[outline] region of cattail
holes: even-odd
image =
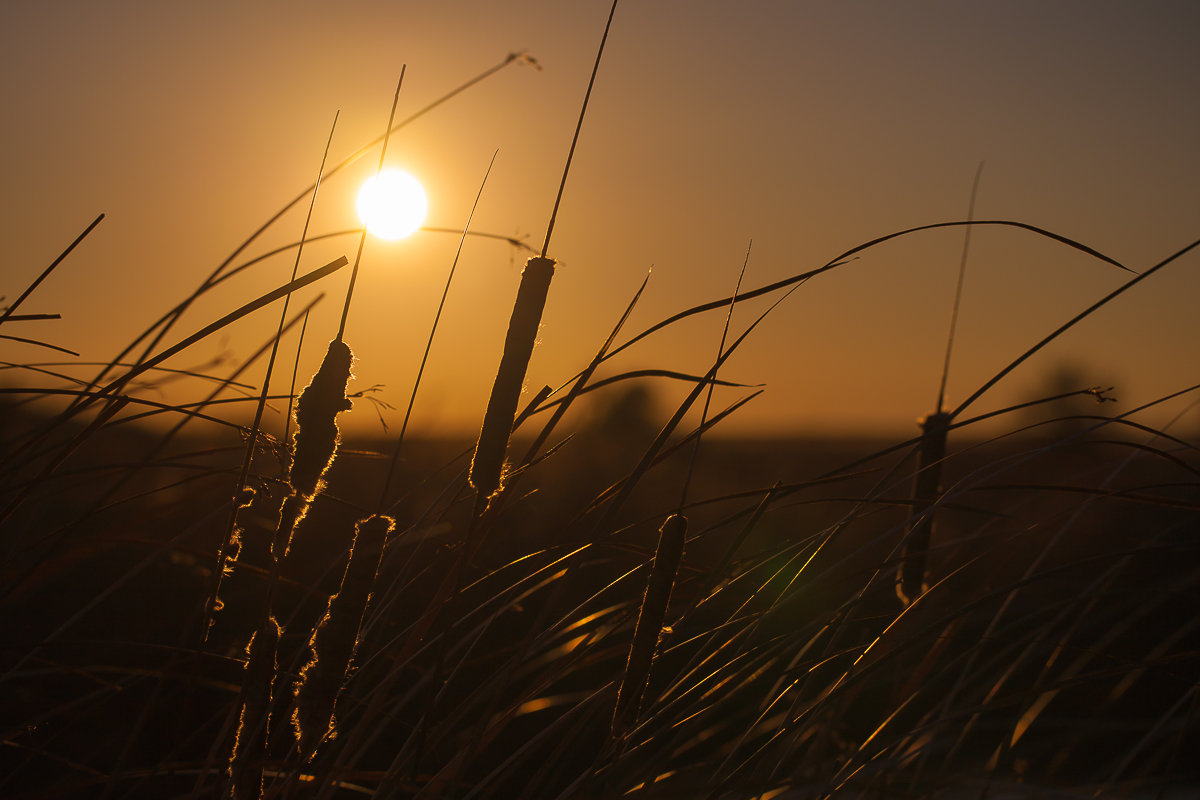
[[[912,515],[906,534],[906,539],[897,581],[897,594],[906,606],[925,590],[925,576],[928,552],[935,515],[934,504],[939,496],[941,468],[944,457],[948,428],[952,419],[949,413],[938,411],[920,420],[922,430],[918,470],[915,478],[912,501]]]
[[[248,656],[241,714],[229,768],[229,774],[233,797],[237,800],[257,800],[262,796],[263,782],[263,768],[266,752],[273,683],[277,669],[276,656],[280,633],[279,625],[273,617],[268,616],[245,648]]]
[[[538,331],[556,261],[540,256],[528,259],[524,268],[506,336],[502,358],[491,394],[469,476],[471,484],[481,497],[490,497],[500,486],[508,439],[513,426],[520,394]]]
[[[612,725],[612,738],[617,739],[630,730],[636,722],[652,665],[656,656],[673,587],[682,557],[688,518],[675,513],[667,518],[660,530],[660,536],[645,594],[641,606],[623,678],[618,693]]]
[[[293,537],[296,528],[305,516],[309,507],[309,500],[300,494],[294,492],[284,499],[281,506],[278,526],[275,534],[274,549],[280,559],[287,556]]]
[[[389,517],[376,515],[363,520],[357,525],[354,540],[339,592],[331,597],[326,611],[310,639],[311,659],[301,670],[295,689],[295,706],[292,718],[301,752],[310,758],[322,740],[335,731],[334,711],[336,702],[349,670],[358,642],[358,635],[373,586],[387,536],[393,530],[394,520]]]
[[[218,640],[231,641],[240,649],[251,636],[268,613],[270,579],[275,567],[273,540],[276,536],[279,516],[277,500],[268,492],[256,492],[246,490],[247,494],[238,509],[231,538],[231,555],[227,556],[226,570],[229,575],[222,593],[231,595],[235,600],[232,610],[226,610],[214,618],[212,636]]]
[[[273,546],[273,535],[278,523],[278,511],[274,510],[275,500],[268,491],[249,494],[249,501],[239,507],[235,520],[235,526],[231,540],[235,547],[235,562],[239,565],[269,571],[274,564]]]
[[[300,493],[311,498],[318,490],[323,476],[334,458],[340,433],[336,423],[337,414],[352,407],[346,393],[353,356],[348,346],[338,338],[330,342],[325,358],[311,382],[298,399],[295,416],[297,424],[290,478],[291,485]]]

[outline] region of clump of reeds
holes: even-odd
[[[245,648],[248,656],[241,713],[229,769],[230,783],[235,800],[256,800],[261,796],[263,785],[263,764],[266,753],[273,685],[277,667],[276,656],[280,634],[280,628],[274,617],[268,616]]]
[[[490,497],[501,485],[506,450],[528,364],[531,357],[556,262],[543,256],[527,259],[506,336],[502,358],[493,387],[469,475],[471,484],[481,498]]]
[[[335,704],[345,682],[358,644],[360,627],[371,595],[386,539],[394,527],[394,519],[377,514],[361,521],[357,526],[340,589],[329,600],[326,612],[316,627],[310,640],[311,658],[301,671],[295,686],[295,706],[292,718],[301,752],[310,757],[322,740],[335,732]]]
[[[912,497],[911,521],[907,527],[905,545],[898,574],[897,593],[906,606],[924,591],[928,552],[936,515],[935,505],[940,491],[941,471],[944,458],[948,429],[952,418],[949,413],[938,411],[920,420],[922,431],[919,449],[919,459]]]
[[[643,597],[626,666],[615,705],[611,731],[614,740],[624,735],[635,725],[652,666],[657,653],[675,580],[682,557],[687,526],[687,518],[679,514],[671,514],[660,528],[660,535],[645,593]]]

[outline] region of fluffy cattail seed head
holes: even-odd
[[[274,617],[267,617],[247,646],[248,657],[243,698],[243,704],[229,771],[232,794],[235,800],[257,800],[261,797],[263,785],[263,764],[266,752],[273,684],[277,668],[276,657],[280,633],[280,629]]]
[[[336,415],[352,406],[346,395],[346,388],[351,375],[352,353],[347,345],[339,339],[330,342],[325,358],[311,382],[300,395],[295,414],[297,429],[294,438],[294,452],[290,477],[291,486],[309,498],[317,492],[322,477],[332,462],[339,439]]]
[[[394,526],[394,520],[385,516],[373,516],[359,522],[339,593],[331,597],[326,611],[310,639],[311,659],[302,669],[295,688],[295,708],[292,718],[301,752],[310,757],[323,739],[335,733],[334,713],[336,701],[347,676],[358,642],[358,635],[371,594],[386,540]]]

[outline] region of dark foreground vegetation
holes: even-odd
[[[288,283],[188,336],[174,329],[191,302],[236,269],[255,235],[107,366],[64,370],[10,358],[0,423],[0,798],[667,798],[1182,797],[1197,790],[1200,743],[1200,466],[1196,437],[1146,423],[1155,409],[1110,404],[1108,387],[1073,386],[981,420],[972,402],[1073,324],[1188,254],[1194,243],[1139,273],[1071,240],[1022,222],[963,220],[928,227],[1003,226],[1059,243],[1128,273],[1122,286],[1029,349],[956,408],[934,407],[912,440],[720,440],[708,431],[737,410],[706,402],[726,359],[756,327],[729,328],[732,306],[755,297],[775,299],[903,230],[856,246],[814,270],[689,309],[662,309],[662,324],[631,337],[622,319],[558,390],[521,389],[555,267],[546,244],[525,266],[507,333],[502,358],[477,440],[425,441],[404,422],[404,441],[338,442],[338,419],[370,399],[348,388],[353,344],[333,336],[319,372],[284,390],[290,357],[266,347],[229,375],[192,375],[194,400],[163,403],[151,389],[178,353],[247,314],[273,313],[291,292],[352,265],[348,258],[296,271]],[[607,357],[679,319],[705,313],[727,320],[720,354],[704,376],[657,370],[614,375]],[[636,387],[686,386],[677,406],[654,408]],[[240,392],[260,405],[252,423],[220,401]],[[16,312],[37,282],[4,310],[3,326],[36,319]],[[284,306],[276,342],[304,316]],[[261,414],[268,401],[283,409],[284,426]]]
[[[375,500],[385,442],[348,443],[282,559],[271,613],[281,628],[262,721],[268,738],[248,768],[266,796],[612,797],[634,790],[651,797],[853,796],[918,797],[992,780],[999,797],[1016,782],[1125,796],[1135,787],[1193,786],[1199,664],[1196,458],[1190,446],[1142,431],[1041,426],[1052,435],[957,443],[946,457],[925,576],[931,588],[906,606],[894,589],[912,522],[913,446],[838,472],[889,442],[798,440],[704,443],[686,503],[678,503],[691,452],[682,446],[642,478],[620,515],[598,530],[594,497],[629,473],[628,461],[657,431],[622,415],[596,413],[574,440],[533,470],[470,546],[474,499],[465,482],[470,442],[410,442],[378,572],[344,570],[356,523]],[[126,429],[95,433],[52,480],[10,473],[9,498],[33,477],[32,490],[4,523],[4,797],[216,797],[230,789],[230,761],[242,710],[255,689],[246,643],[261,628],[271,563],[269,547],[252,560],[254,530],[275,529],[283,483],[265,472],[251,482],[256,498],[239,513],[244,549],[220,589],[224,604],[205,643],[200,634],[241,453],[206,439],[189,440],[134,469],[156,438]],[[295,688],[331,593],[350,594],[343,572],[370,593],[349,667],[334,665],[335,723],[301,747],[292,719]],[[614,712],[662,524],[676,510],[687,516],[687,539],[636,713],[614,732]],[[5,417],[28,432],[39,424],[9,409]]]

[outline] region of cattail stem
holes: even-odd
[[[921,420],[922,434],[920,445],[918,471],[915,478],[912,503],[912,517],[906,535],[906,541],[898,576],[897,593],[906,606],[924,591],[928,552],[935,516],[933,506],[939,495],[942,462],[944,458],[948,429],[952,418],[949,413],[938,411]]]
[[[357,524],[354,540],[339,592],[330,598],[327,609],[310,639],[311,659],[301,671],[295,689],[295,709],[292,717],[301,753],[310,758],[322,740],[335,731],[335,706],[358,644],[358,636],[375,581],[386,539],[394,527],[394,520],[389,517],[376,515],[366,519]]]
[[[499,489],[507,446],[528,364],[535,343],[556,261],[543,257],[532,257],[526,261],[506,336],[502,358],[493,387],[469,475],[471,484],[481,498],[488,498]]]
[[[660,536],[645,594],[641,606],[623,678],[618,693],[612,725],[612,737],[615,741],[634,727],[663,629],[666,613],[682,556],[687,526],[687,518],[678,514],[671,514],[660,529]]]

